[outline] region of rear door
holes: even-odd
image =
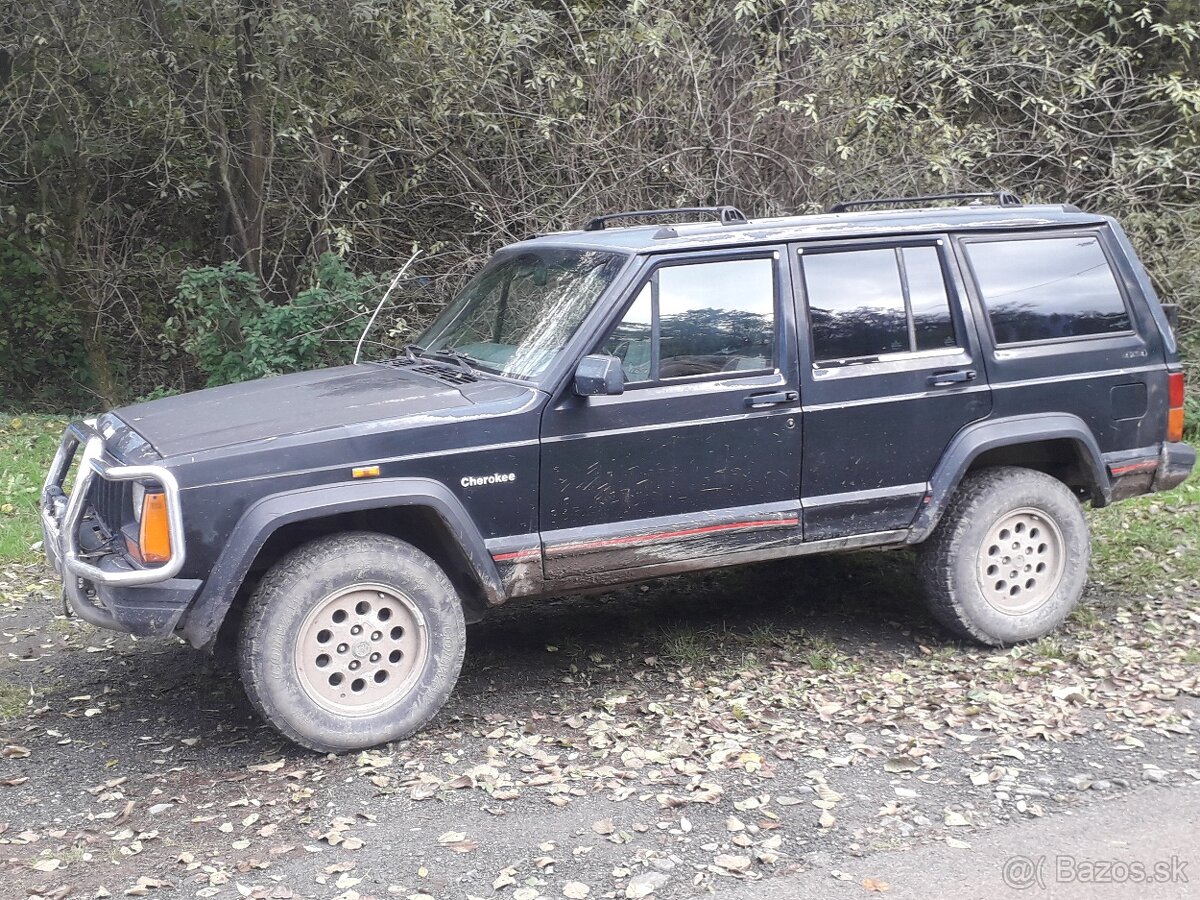
[[[964,302],[965,294],[944,235],[923,237],[798,245],[790,249],[801,333],[800,362],[805,436],[802,475],[805,539],[816,540],[902,529],[912,522],[928,490],[928,480],[951,439],[964,425],[988,415],[992,399],[981,363],[979,339]]]

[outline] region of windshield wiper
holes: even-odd
[[[444,348],[437,350],[424,350],[425,354],[437,359],[442,359],[453,362],[466,372],[473,373],[472,363],[479,363],[474,358],[451,348]]]
[[[401,349],[407,359],[429,358],[443,361],[452,362],[465,372],[473,373],[479,371],[488,372],[492,371],[479,360],[474,357],[451,348],[442,348],[434,351],[414,343],[408,343]]]
[[[402,352],[409,360],[414,360],[424,355],[429,351],[415,343],[408,343],[402,348]]]

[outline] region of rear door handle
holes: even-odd
[[[929,376],[928,383],[932,386],[947,386],[955,384],[974,381],[977,377],[977,372],[973,370],[959,370],[951,371],[937,372]]]
[[[794,402],[798,400],[798,392],[794,391],[783,391],[777,392],[756,394],[748,396],[745,400],[746,406],[754,408]]]

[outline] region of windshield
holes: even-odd
[[[523,379],[535,379],[544,371],[621,268],[625,257],[613,253],[549,247],[501,254],[493,258],[428,329],[417,344],[429,353],[455,352],[485,371]]]

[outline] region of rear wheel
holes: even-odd
[[[931,537],[921,546],[919,568],[931,612],[941,622],[960,636],[997,646],[1038,638],[1061,625],[1082,596],[1090,555],[1090,533],[1080,503],[1063,483],[1039,471],[1013,467],[984,469],[965,478]]]
[[[392,537],[370,533],[347,533],[314,541],[292,552],[269,571],[248,604],[239,641],[239,665],[247,694],[261,716],[291,740],[315,750],[336,752],[366,747],[406,737],[427,723],[447,700],[460,671],[465,645],[465,628],[460,600],[443,572],[426,554]]]

